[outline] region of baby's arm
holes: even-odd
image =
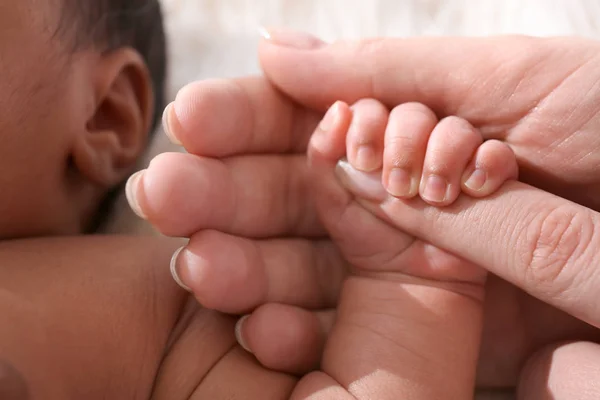
[[[152,399],[186,400],[195,396],[218,399],[246,395],[251,399],[284,399],[296,382],[292,377],[260,368],[254,359],[237,347],[234,336],[234,318],[202,308],[172,281],[169,271],[169,260],[181,242],[160,238],[120,237],[79,237],[67,239],[43,239],[0,243],[0,374],[6,371],[6,379],[0,378],[0,392],[19,389],[20,381],[25,381],[30,399]]]
[[[147,398],[168,340],[186,297],[170,281],[167,267],[170,255],[176,245],[171,241],[153,239],[114,237],[81,237],[68,239],[41,239],[0,243],[0,358],[10,363],[25,378],[32,399],[107,398]]]

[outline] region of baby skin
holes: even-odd
[[[482,322],[485,271],[469,263],[393,228],[373,210],[368,210],[354,201],[353,196],[338,183],[353,174],[363,189],[375,190],[394,201],[401,196],[409,199],[419,194],[435,205],[450,205],[462,192],[479,197],[490,195],[508,179],[516,178],[517,167],[514,155],[509,148],[498,142],[483,142],[477,130],[460,118],[448,118],[440,122],[431,111],[419,104],[407,104],[390,111],[374,100],[361,100],[351,107],[339,101],[330,109],[311,138],[308,151],[313,194],[321,220],[340,252],[342,261],[320,267],[322,282],[314,283],[315,270],[300,267],[301,262],[279,256],[279,264],[271,266],[268,260],[275,258],[278,243],[259,242],[260,251],[252,241],[213,231],[194,234],[190,244],[173,258],[173,269],[179,282],[189,282],[201,304],[223,312],[238,313],[251,310],[236,326],[238,341],[268,368],[297,373],[318,370],[302,378],[294,390],[293,398],[365,398],[394,399],[405,393],[416,399],[470,399],[473,394]],[[420,175],[436,173],[437,180],[448,182],[446,190],[428,189]],[[284,348],[297,347],[296,354],[285,360],[273,348],[274,339]],[[400,167],[409,172],[411,178],[399,183],[393,170]],[[278,297],[277,304],[257,301],[267,294]],[[341,287],[329,284],[349,271]],[[218,249],[226,239],[228,248]],[[260,253],[268,261],[258,260]],[[331,289],[324,296],[322,288]],[[312,280],[317,289],[307,284]],[[302,249],[298,242],[298,256]]]
[[[482,324],[485,271],[448,253],[388,225],[383,214],[363,207],[339,182],[368,197],[375,194],[391,201],[409,201],[417,196],[434,206],[448,206],[462,193],[481,198],[493,194],[506,180],[518,178],[516,158],[508,146],[496,141],[484,142],[478,131],[464,119],[451,117],[439,121],[431,110],[420,104],[403,104],[390,111],[376,100],[366,99],[349,106],[341,101],[333,105],[311,138],[308,153],[315,188],[314,197],[321,220],[349,265],[352,273],[343,286],[335,323],[325,347],[324,368],[327,368],[327,357],[361,343],[369,343],[372,363],[398,378],[398,382],[412,382],[416,386],[409,392],[417,398],[472,398]],[[352,391],[351,377],[368,376],[368,363],[348,359],[347,370],[332,373]],[[390,392],[389,398],[407,391],[403,383]],[[388,357],[403,361],[394,369],[385,364]],[[358,396],[361,392],[355,389],[353,394]]]

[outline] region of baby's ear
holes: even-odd
[[[145,149],[153,117],[154,103],[152,84],[146,64],[137,52],[128,48],[122,48],[102,55],[97,65],[92,68],[93,107],[89,112],[85,131],[76,139],[72,155],[75,168],[88,180],[101,187],[111,187],[116,185],[130,173],[136,161]]]

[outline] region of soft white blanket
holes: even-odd
[[[169,97],[173,98],[180,87],[191,81],[207,78],[239,76],[259,72],[255,51],[258,35],[257,30],[260,25],[278,25],[309,31],[328,40],[369,36],[460,35],[485,35],[505,33],[517,33],[546,36],[551,35],[579,35],[593,37],[600,35],[600,1],[596,0],[207,0],[162,0],[166,16],[166,24],[170,40],[170,70]],[[108,228],[109,232],[134,233],[152,233],[151,229],[130,212],[123,195],[119,200]],[[179,150],[168,143],[163,134],[159,131],[147,157],[139,163],[142,167],[153,155],[166,151]]]

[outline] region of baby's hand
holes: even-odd
[[[342,118],[333,122],[342,128],[333,131],[338,136],[312,142],[317,146],[324,146],[322,150],[336,152],[341,156],[344,150],[351,165],[358,170],[370,172],[382,169],[382,184],[390,195],[408,200],[418,195],[430,205],[445,206],[455,202],[461,191],[474,197],[483,197],[492,194],[508,179],[516,179],[518,170],[515,155],[507,145],[499,141],[491,140],[484,142],[479,131],[464,119],[457,117],[448,117],[439,121],[433,112],[423,104],[409,103],[398,106],[390,113],[385,106],[375,100],[366,99],[359,101],[351,107],[351,112],[345,112],[348,107],[345,103],[336,103],[329,112]]]
[[[323,223],[344,257],[352,266],[353,275],[344,282],[334,327],[327,341],[322,366],[324,371],[350,389],[355,376],[368,376],[370,385],[391,389],[380,398],[411,392],[413,398],[468,398],[472,396],[481,330],[483,289],[486,273],[483,269],[403,232],[388,224],[377,216],[376,211],[365,208],[340,184],[335,175],[338,160],[347,158],[340,168],[362,170],[363,182],[384,194],[409,200],[418,195],[430,204],[444,206],[453,203],[462,191],[476,197],[491,195],[505,180],[517,177],[516,160],[511,150],[499,141],[484,142],[478,131],[465,120],[453,116],[439,121],[429,109],[419,104],[405,104],[389,112],[379,101],[361,100],[352,106],[339,102],[332,106],[311,138],[308,150],[316,207]],[[387,371],[388,376],[368,375],[369,371]],[[349,348],[356,349],[357,354],[349,355]]]

